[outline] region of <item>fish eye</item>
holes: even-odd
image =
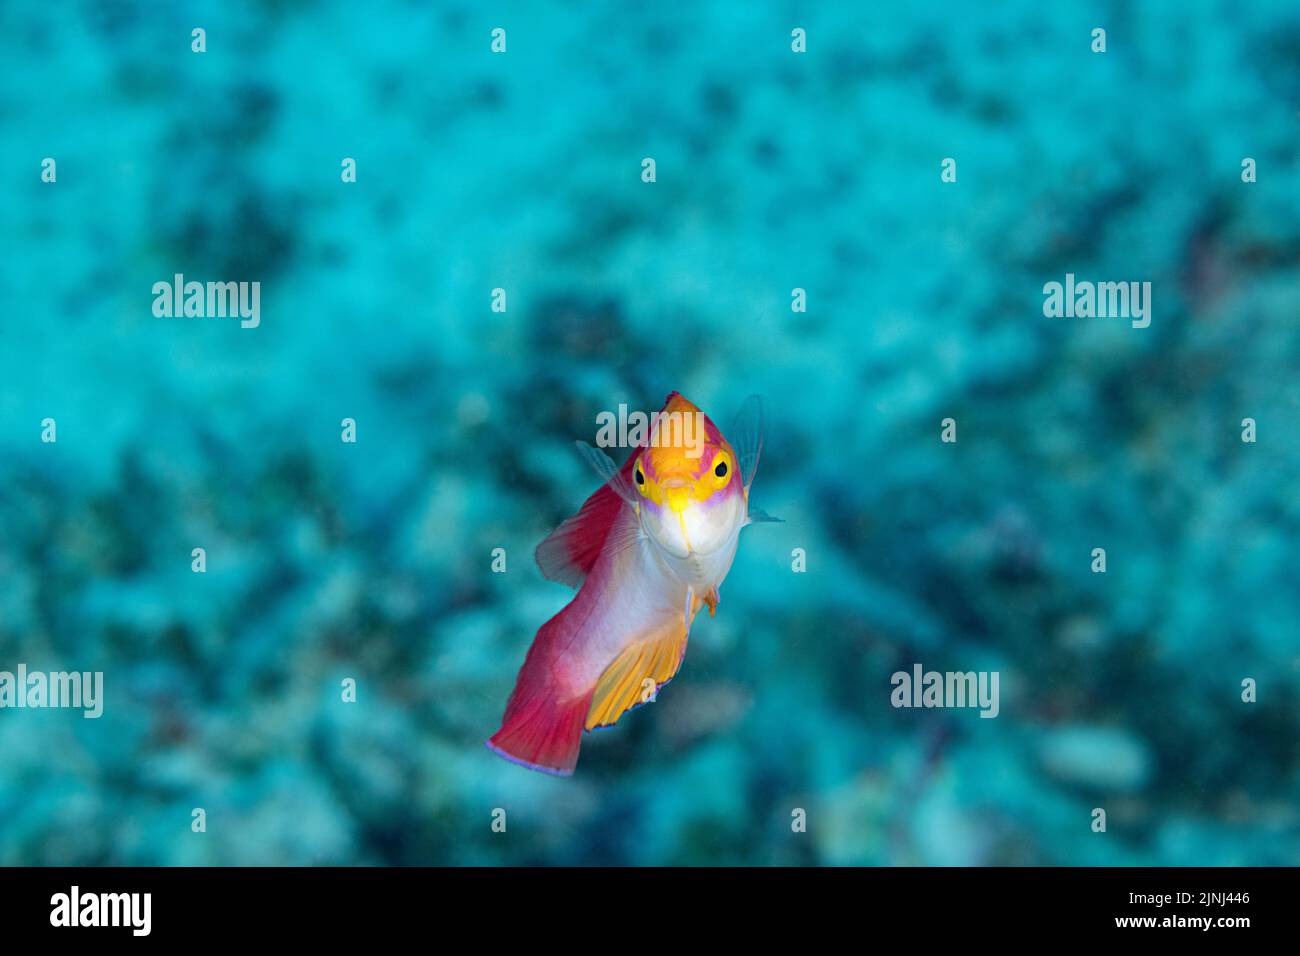
[[[645,497],[648,493],[646,486],[646,480],[641,461],[638,459],[634,467],[634,479],[638,491]]]
[[[730,482],[731,470],[729,456],[725,453],[720,452],[716,460],[712,473],[712,483],[715,489],[720,489],[726,486]]]

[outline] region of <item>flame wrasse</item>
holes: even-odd
[[[647,444],[635,449],[620,469],[602,452],[580,442],[579,449],[605,481],[583,506],[539,545],[535,556],[545,577],[579,589],[572,601],[538,630],[522,666],[500,728],[486,744],[500,756],[526,767],[567,777],[575,769],[583,732],[613,725],[628,710],[648,700],[677,673],[685,653],[691,623],[702,605],[716,611],[720,585],[732,566],[742,528],[751,522],[776,520],[749,506],[749,494],[762,446],[762,408],[756,395],[747,400],[732,429],[733,446],[705,415],[703,450],[689,447],[670,431],[700,412],[690,401],[673,391]]]

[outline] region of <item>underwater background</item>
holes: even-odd
[[[105,713],[0,709],[0,864],[1293,864],[1300,860],[1300,502],[1300,7],[1290,2],[890,3],[230,2],[3,2],[0,19],[0,669],[103,671]],[[753,501],[785,522],[747,528],[715,618],[698,618],[682,670],[656,703],[585,739],[576,776],[561,780],[515,767],[486,750],[534,632],[573,592],[540,576],[531,551],[597,484],[574,450],[619,403],[651,412],[678,388],[724,428],[748,393],[765,396],[768,428]],[[1000,673],[1000,713],[892,708],[890,675],[925,669]],[[151,286],[178,273],[197,281],[260,281],[261,320],[155,317]],[[1152,282],[1152,322],[1043,316],[1044,283],[1089,280]]]

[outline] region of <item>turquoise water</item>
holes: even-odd
[[[0,864],[573,863],[702,864],[1286,864],[1300,859],[1300,598],[1295,563],[1300,410],[1300,13],[1292,3],[994,4],[608,3],[45,4],[11,0],[0,7],[0,302],[0,669],[102,671],[105,713],[0,709]],[[765,396],[769,429],[753,501],[786,522],[746,529],[716,617],[697,621],[682,671],[656,702],[586,741],[576,776],[557,780],[511,766],[485,750],[533,633],[572,593],[540,577],[531,549],[595,488],[572,443],[593,438],[599,411],[656,408],[676,388],[725,426],[748,393]],[[1000,713],[891,707],[891,674],[924,669],[999,673]],[[260,320],[155,316],[153,287],[174,277],[260,284]],[[1044,316],[1044,283],[1150,281],[1150,321]]]

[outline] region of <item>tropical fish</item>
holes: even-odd
[[[691,402],[673,391],[647,439],[634,449],[621,469],[604,453],[579,441],[579,450],[605,480],[580,508],[537,547],[535,556],[544,577],[579,589],[572,601],[539,629],[522,665],[500,728],[486,744],[500,756],[529,768],[567,777],[576,766],[583,732],[611,726],[627,711],[650,700],[676,675],[684,656],[692,620],[705,604],[713,616],[719,601],[719,589],[732,564],[742,528],[755,521],[778,521],[749,506],[749,495],[762,447],[762,407],[756,395],[747,400],[732,430],[733,446]],[[704,424],[703,441],[682,441],[688,415]]]

